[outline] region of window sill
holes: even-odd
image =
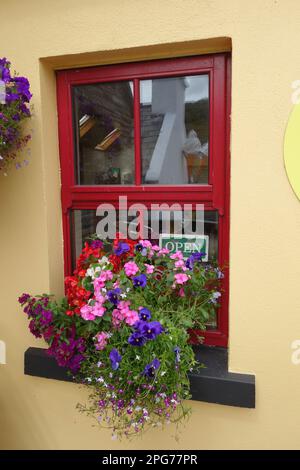
[[[233,373],[228,371],[228,357],[227,350],[219,347],[203,346],[198,346],[194,348],[198,361],[207,366],[196,373],[190,373],[190,379],[192,400],[218,404],[248,408],[255,408],[255,376],[247,374]],[[24,373],[28,375],[64,381],[72,382],[72,378],[68,374],[66,369],[58,366],[54,358],[47,355],[45,349],[39,348],[31,347],[25,352],[24,365]]]

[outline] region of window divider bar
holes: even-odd
[[[135,78],[133,81],[134,87],[134,140],[135,162],[135,184],[140,187],[141,184],[141,131],[140,108],[140,80]]]

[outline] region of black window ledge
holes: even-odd
[[[233,373],[228,371],[228,354],[226,348],[203,346],[196,346],[195,353],[199,363],[204,364],[205,368],[202,368],[196,373],[191,372],[189,376],[190,380],[190,388],[192,400],[225,405],[247,408],[255,408],[255,376],[247,374]],[[24,370],[25,374],[39,377],[72,382],[72,378],[68,373],[66,369],[57,365],[55,359],[47,355],[45,349],[39,348],[29,347],[25,353]]]

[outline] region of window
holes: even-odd
[[[66,274],[70,274],[75,259],[81,249],[85,237],[95,232],[99,218],[95,212],[100,203],[113,204],[119,212],[119,195],[126,196],[128,204],[141,202],[147,207],[154,203],[182,204],[189,203],[193,208],[190,218],[193,225],[197,214],[196,204],[204,204],[204,233],[209,241],[208,248],[208,258],[217,258],[221,266],[227,266],[229,251],[229,150],[230,58],[225,54],[162,60],[59,71],[57,75],[59,132],[61,167],[65,270]],[[212,319],[205,334],[205,344],[226,346],[228,333],[228,273],[223,283],[222,303],[216,319]],[[159,213],[157,217],[158,229],[148,237],[160,242],[161,229]],[[175,227],[177,215],[175,210],[171,217],[170,226]]]

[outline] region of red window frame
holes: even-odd
[[[75,209],[96,209],[99,204],[105,202],[117,205],[119,194],[126,195],[129,203],[141,201],[145,204],[165,202],[192,203],[203,203],[205,210],[217,210],[219,218],[218,262],[225,268],[225,276],[222,282],[223,292],[221,306],[218,310],[218,329],[204,332],[205,343],[209,345],[227,346],[228,336],[228,298],[229,276],[228,268],[229,254],[229,123],[230,109],[231,63],[229,54],[215,54],[210,55],[158,60],[57,71],[57,90],[59,145],[61,169],[61,192],[64,244],[64,258],[65,274],[69,275],[72,269],[70,212]],[[209,182],[205,185],[182,185],[178,186],[168,185],[141,185],[141,151],[139,85],[139,80],[190,75],[209,74],[209,127],[210,131],[209,142]],[[73,134],[72,97],[71,88],[75,85],[117,81],[132,80],[134,85],[134,131],[135,153],[135,186],[129,186],[81,186],[76,184],[74,161],[75,150]]]

